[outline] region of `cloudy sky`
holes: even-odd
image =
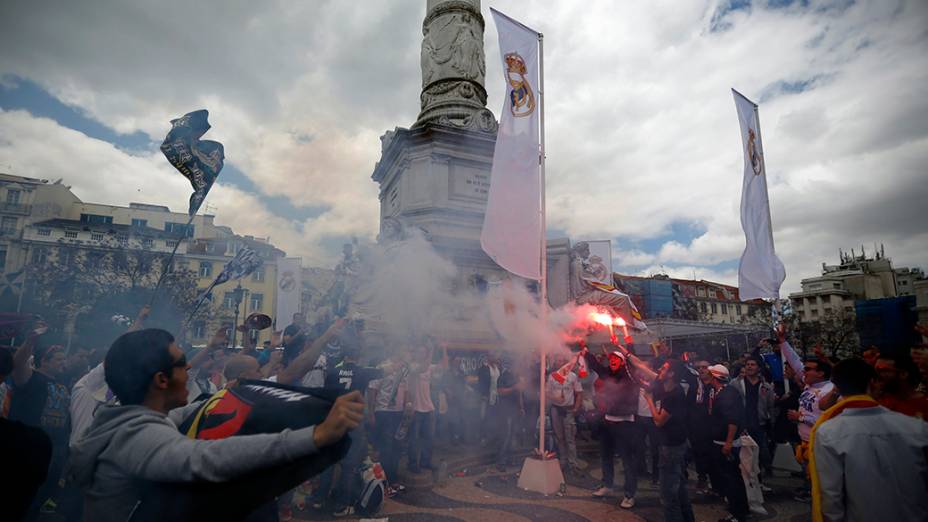
[[[882,242],[897,266],[928,266],[928,19],[928,4],[921,0],[829,1],[653,1],[647,2],[485,0],[488,107],[498,115],[504,90],[490,5],[545,33],[549,235],[613,240],[616,271],[737,282],[737,262],[744,244],[738,213],[742,171],[741,142],[730,87],[734,87],[760,104],[776,247],[787,268],[786,291],[798,290],[800,278],[817,275],[822,261],[835,262],[839,250]],[[369,178],[380,153],[379,137],[385,130],[412,125],[419,111],[419,50],[425,0],[348,1],[186,2],[5,0],[0,9],[0,172],[65,181],[85,201],[124,205],[134,201],[164,204],[179,212],[185,210],[190,188],[156,149],[174,117],[197,108],[209,108],[213,128],[206,137],[226,144],[227,166],[206,202],[218,221],[241,233],[263,236],[310,265],[332,266],[341,243],[351,236],[374,237],[378,221],[377,186]]]

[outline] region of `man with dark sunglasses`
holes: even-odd
[[[802,359],[795,351],[786,340],[784,325],[779,325],[777,332],[778,339],[783,357],[793,370],[802,380],[804,387],[799,399],[799,410],[787,410],[787,418],[791,421],[798,423],[798,431],[801,441],[796,451],[797,461],[807,470],[809,455],[809,441],[811,430],[822,413],[821,403],[822,399],[831,394],[834,388],[830,381],[831,371],[831,366],[820,360],[813,358]],[[806,486],[797,491],[795,500],[805,502],[811,501],[810,486],[807,480]]]
[[[244,435],[215,440],[198,440],[185,437],[176,427],[201,403],[187,404],[188,363],[171,334],[160,329],[147,329],[122,335],[111,347],[104,364],[107,383],[122,405],[103,407],[96,415],[88,431],[72,448],[72,472],[85,493],[84,519],[98,521],[125,521],[139,502],[145,483],[219,483],[226,482],[312,455],[340,441],[346,432],[357,427],[363,417],[363,402],[358,392],[341,396],[333,405],[326,419],[316,426],[267,434]]]

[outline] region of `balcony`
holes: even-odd
[[[21,215],[25,216],[31,214],[31,205],[29,205],[14,203],[0,202],[0,213],[12,214]]]

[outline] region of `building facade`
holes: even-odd
[[[869,256],[863,251],[859,254],[853,251],[849,254],[841,251],[839,264],[833,265],[822,264],[822,272],[820,276],[801,280],[802,291],[790,294],[794,310],[803,321],[815,322],[826,316],[832,316],[839,313],[854,314],[855,302],[915,295],[918,282],[924,280],[924,272],[918,268],[893,268],[891,261],[880,248],[873,256]]]
[[[67,264],[73,260],[103,259],[120,253],[140,259],[158,259],[160,263],[177,247],[171,270],[191,270],[195,276],[197,288],[201,290],[209,286],[230,259],[243,247],[254,249],[263,260],[262,268],[240,280],[228,282],[212,291],[210,321],[193,321],[181,336],[196,344],[205,343],[218,327],[234,322],[237,297],[240,323],[249,313],[258,312],[275,318],[276,296],[276,264],[285,254],[264,239],[237,235],[228,227],[216,225],[212,215],[196,215],[188,228],[189,215],[171,211],[168,207],[141,203],[130,203],[127,207],[83,202],[67,186],[57,182],[0,174],[0,200],[7,203],[0,207],[0,265],[3,271],[4,306],[16,301],[15,294],[23,292],[31,271],[36,274],[40,266],[49,263]],[[158,264],[132,284],[153,286],[162,269]],[[269,340],[271,331],[261,332],[259,341]],[[91,263],[86,266],[111,267],[111,263]],[[126,277],[126,274],[105,274],[111,277]]]
[[[762,301],[742,302],[739,298],[737,287],[710,281],[677,279],[664,275],[657,275],[649,277],[632,276],[615,273],[613,277],[617,288],[628,294],[646,319],[671,318],[722,324],[744,324],[762,307],[766,306]]]

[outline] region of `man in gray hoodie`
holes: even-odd
[[[112,345],[104,364],[107,383],[122,405],[104,407],[96,415],[86,434],[72,447],[71,473],[85,493],[84,520],[125,522],[139,502],[147,483],[224,483],[315,454],[323,448],[336,445],[348,431],[357,427],[363,417],[363,402],[358,391],[337,399],[325,420],[316,426],[270,434],[245,435],[216,440],[199,440],[187,438],[176,427],[201,404],[195,403],[187,406],[187,361],[171,334],[163,330],[148,329],[124,334]]]

